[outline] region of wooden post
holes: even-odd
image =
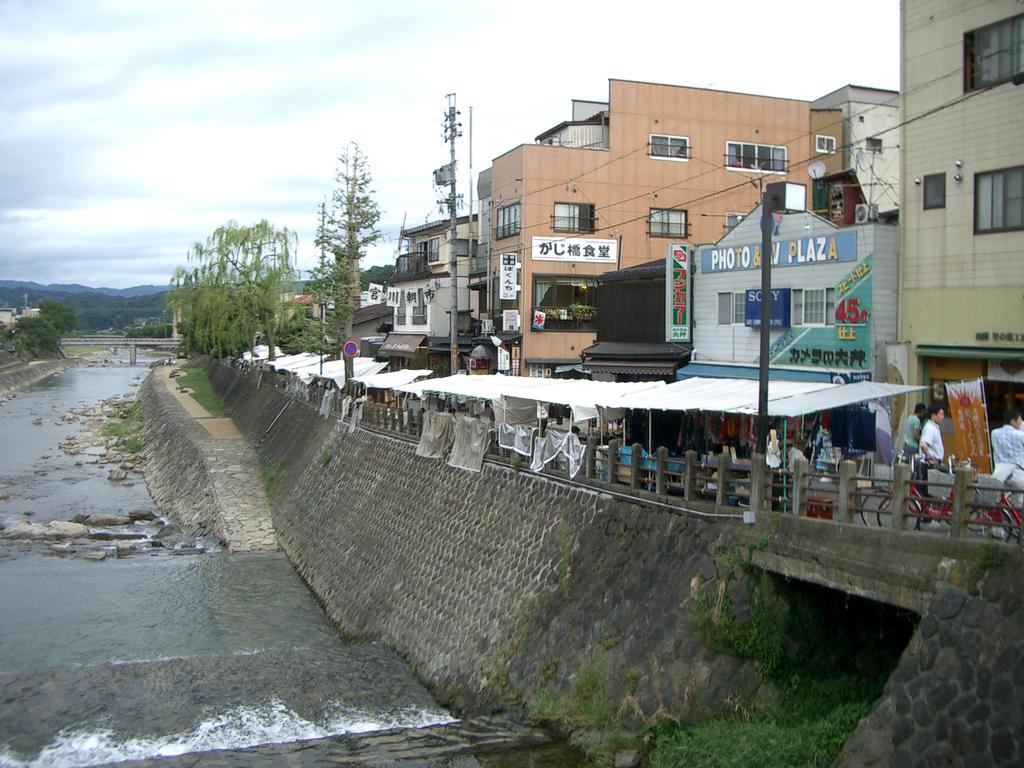
[[[718,477],[716,497],[716,511],[722,512],[726,506],[727,498],[726,490],[729,461],[729,455],[724,451],[718,455]]]
[[[855,486],[856,464],[850,460],[844,460],[839,463],[837,485],[837,504],[834,520],[839,522],[848,523],[853,523],[853,511],[850,503],[853,490]]]
[[[684,457],[685,463],[684,486],[684,499],[689,502],[693,500],[696,496],[696,477],[699,467],[699,457],[695,450],[690,449],[685,452]]]
[[[894,468],[892,483],[892,496],[889,509],[891,516],[891,525],[894,530],[905,530],[905,514],[907,507],[907,499],[910,487],[911,471],[909,464],[898,462]]]
[[[965,467],[958,467],[955,471],[951,515],[951,538],[958,538],[963,537],[970,514],[969,495],[969,488],[972,478],[972,469]]]
[[[589,479],[594,479],[596,472],[596,449],[598,441],[596,435],[589,435],[586,442],[585,465],[585,477]]]
[[[752,512],[757,513],[763,510],[766,486],[767,469],[763,455],[758,453],[753,453],[751,460],[749,505]]]
[[[609,441],[608,448],[608,456],[607,460],[608,474],[608,482],[614,484],[617,480],[617,471],[619,454],[618,454],[620,442],[617,438]]]
[[[793,470],[793,492],[792,496],[793,512],[798,516],[802,516],[803,512],[804,498],[804,477],[808,469],[808,463],[806,458],[800,458],[794,463]]]
[[[668,448],[664,446],[659,446],[656,451],[656,467],[655,490],[656,494],[660,496],[666,495],[666,475],[668,455]]]
[[[642,447],[640,443],[634,442],[631,448],[630,479],[630,487],[633,489],[639,489],[641,485],[640,475],[641,471],[641,455]]]

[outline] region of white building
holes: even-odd
[[[771,378],[794,380],[886,380],[886,348],[897,336],[898,226],[876,222],[841,228],[810,212],[783,216],[773,237],[771,359]],[[693,281],[693,351],[690,364],[678,372],[681,378],[697,375],[757,378],[760,336],[760,206],[717,242],[697,248]]]

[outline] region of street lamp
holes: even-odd
[[[757,429],[757,449],[766,454],[769,428],[768,399],[771,292],[771,260],[773,255],[771,242],[774,219],[774,214],[806,211],[806,186],[789,182],[778,182],[765,185],[762,200],[761,223],[761,277],[759,381]]]

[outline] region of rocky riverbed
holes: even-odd
[[[0,539],[7,543],[38,549],[55,556],[77,558],[100,562],[110,557],[121,558],[144,553],[198,554],[219,549],[219,545],[208,529],[201,527],[191,536],[184,535],[179,526],[150,508],[82,513],[67,508],[62,516],[42,522],[33,521],[34,511],[22,511],[23,521],[0,523]],[[78,431],[58,442],[58,448],[64,455],[73,459],[73,465],[77,470],[93,464],[103,468],[108,482],[128,487],[144,480],[145,456],[138,451],[140,437],[128,430],[112,433],[109,427],[129,424],[135,396],[121,395],[108,398],[97,404],[70,409],[53,419],[67,425],[78,425]],[[44,417],[36,415],[31,423],[41,427]],[[46,476],[48,469],[34,469],[33,475]],[[104,360],[88,360],[87,365],[102,366]],[[8,496],[0,493],[0,501]]]

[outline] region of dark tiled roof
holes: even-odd
[[[586,358],[648,359],[674,359],[681,360],[690,354],[691,346],[687,344],[677,344],[666,342],[647,343],[601,341],[581,351]]]
[[[387,316],[391,316],[393,312],[393,308],[383,304],[371,304],[359,308],[354,311],[352,317],[352,322],[356,324],[365,322]]]
[[[665,260],[656,260],[631,267],[605,273],[599,276],[599,281],[604,282],[619,280],[624,280],[647,279],[658,277],[664,278],[665,274]]]

